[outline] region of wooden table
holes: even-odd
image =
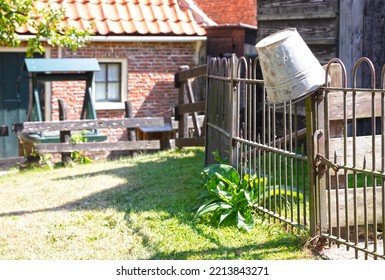
[[[174,138],[174,131],[171,125],[169,124],[165,124],[165,125],[160,126],[140,127],[136,128],[137,140],[160,140],[160,144],[161,150],[171,149],[170,139]]]

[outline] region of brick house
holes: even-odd
[[[194,0],[197,4],[209,17],[219,25],[233,25],[244,24],[253,26],[257,26],[257,0],[230,1],[216,0]]]
[[[121,118],[125,116],[124,101],[132,101],[134,116],[162,116],[169,118],[177,102],[177,91],[174,87],[174,75],[182,65],[194,66],[205,62],[206,26],[216,25],[192,0],[56,0],[52,1],[38,0],[38,5],[62,6],[65,10],[67,23],[84,29],[92,25],[95,32],[90,43],[84,48],[74,52],[64,48],[51,48],[47,46],[44,58],[97,58],[102,71],[96,73],[93,88],[94,100],[98,118]],[[12,123],[25,121],[28,102],[29,83],[27,77],[28,73],[23,72],[23,62],[25,55],[25,47],[13,48],[0,47],[0,76],[3,81],[0,91],[0,123],[10,127]],[[53,82],[45,85],[41,96],[44,120],[58,120],[58,110],[57,99],[61,98],[67,103],[68,119],[79,119],[85,87],[84,82]],[[0,138],[0,158],[17,156],[16,136],[10,132],[9,136]],[[110,141],[123,140],[128,136],[122,131],[116,131],[108,137]],[[19,28],[21,40],[26,40],[31,31],[26,28]]]

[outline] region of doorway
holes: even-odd
[[[8,127],[8,135],[0,137],[0,158],[16,157],[19,155],[17,134],[11,133],[12,124],[26,121],[28,103],[29,87],[29,82],[27,73],[23,71],[23,66],[25,55],[25,53],[19,52],[2,52],[0,55],[0,126],[4,126]]]

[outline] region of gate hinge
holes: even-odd
[[[322,155],[318,153],[317,154],[315,158],[315,167],[321,167],[324,173],[326,170],[325,166],[327,166],[331,168],[336,172],[338,172],[339,168],[339,166],[328,159],[326,158]]]

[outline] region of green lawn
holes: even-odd
[[[108,260],[113,259],[137,260],[142,259],[176,259],[185,260],[230,259],[316,259],[304,246],[307,239],[306,233],[296,234],[285,233],[282,225],[269,225],[261,220],[252,232],[239,231],[236,227],[217,227],[206,218],[194,221],[192,208],[196,203],[202,184],[200,173],[204,166],[204,151],[200,147],[163,152],[112,161],[96,162],[89,164],[51,170],[31,170],[0,176],[0,259],[6,260],[21,259],[94,259]]]

